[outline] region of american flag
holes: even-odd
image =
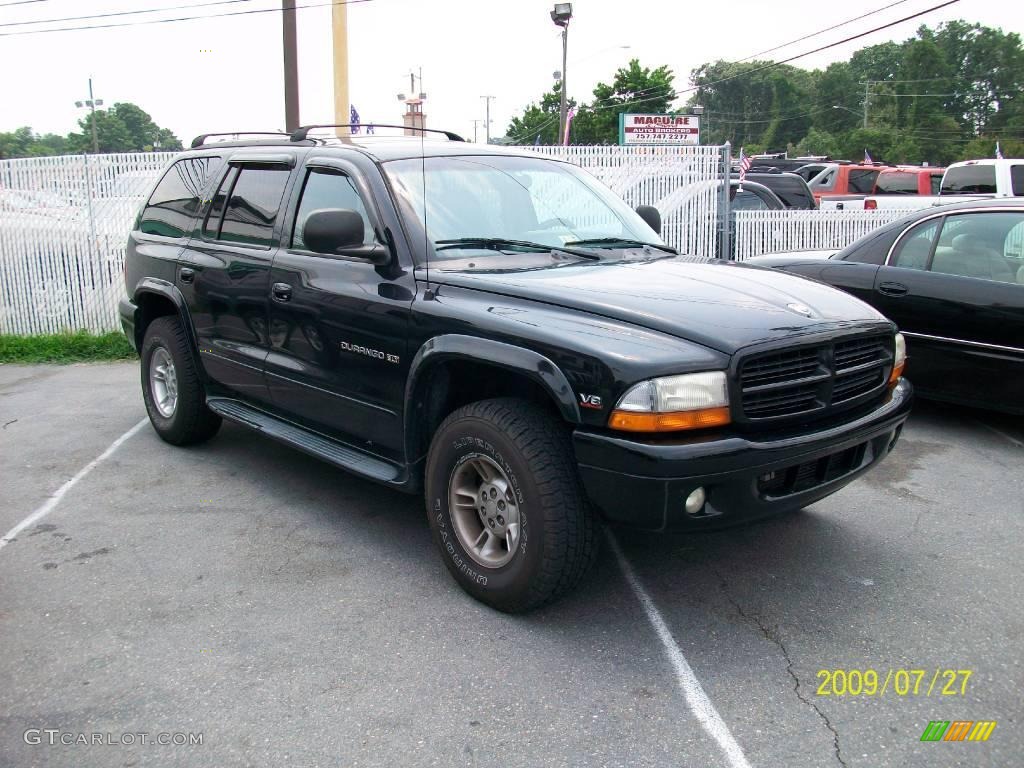
[[[746,156],[741,146],[739,157],[739,181],[741,185],[744,180],[746,173],[750,170],[752,163],[750,156]]]
[[[353,134],[358,134],[360,129],[360,119],[359,114],[354,105],[350,105],[350,132]]]
[[[999,142],[997,140],[995,150],[995,157],[1000,160],[1004,159],[1000,146]]]
[[[873,164],[873,160],[870,155],[866,148],[864,151],[864,161],[863,159],[864,164]]]

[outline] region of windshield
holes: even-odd
[[[383,165],[404,210],[422,232],[425,216],[427,236],[433,247],[429,260],[463,259],[471,252],[477,261],[501,256],[502,249],[492,244],[468,242],[452,248],[453,241],[489,239],[533,243],[547,251],[580,241],[601,239],[638,241],[658,246],[663,243],[656,233],[620,199],[583,171],[570,164],[538,158],[511,156],[453,156],[398,160]]]

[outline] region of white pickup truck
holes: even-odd
[[[861,199],[843,199],[834,201],[828,205],[822,200],[821,209],[862,210],[889,209],[915,210],[943,204],[988,198],[1015,197],[1024,197],[1024,159],[986,159],[965,161],[951,164],[944,173],[938,195],[868,195]]]

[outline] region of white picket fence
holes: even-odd
[[[633,208],[639,205],[651,205],[659,209],[662,216],[662,235],[666,242],[687,256],[699,260],[712,259],[716,255],[723,160],[723,146],[667,147],[633,147],[609,145],[605,146],[572,146],[522,147],[533,152],[570,162],[592,173]]]
[[[36,158],[0,161],[0,334],[38,334],[84,329],[98,332],[118,329],[117,303],[123,292],[123,272],[127,234],[140,204],[163,168],[173,159],[172,152]],[[715,257],[719,237],[723,147],[572,147],[523,147],[531,152],[572,162],[594,174],[633,207],[643,204],[656,206],[662,214],[664,238],[687,258],[702,260]],[[758,254],[792,250],[841,248],[866,233],[907,213],[883,211],[740,211],[735,214],[735,257],[742,260]]]
[[[133,217],[152,183],[175,153],[110,154],[112,155],[47,157],[0,161],[0,334],[37,334],[76,330],[106,331],[118,328],[116,305],[124,291],[123,276],[126,241]]]
[[[806,250],[839,250],[875,229],[912,213],[908,210],[879,209],[863,211],[820,210],[735,211],[735,260],[742,260],[762,254]]]

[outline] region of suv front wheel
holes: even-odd
[[[572,447],[565,426],[534,404],[516,399],[494,399],[471,404],[454,411],[439,427],[431,443],[426,470],[426,495],[429,524],[446,566],[463,589],[486,604],[506,612],[523,612],[554,600],[577,583],[597,555],[598,527],[595,515],[589,507],[576,472]]]
[[[217,432],[222,420],[206,407],[204,389],[182,324],[177,317],[166,316],[155,319],[147,328],[140,353],[143,397],[150,420],[156,432],[166,442],[177,445],[195,444],[209,439]]]

